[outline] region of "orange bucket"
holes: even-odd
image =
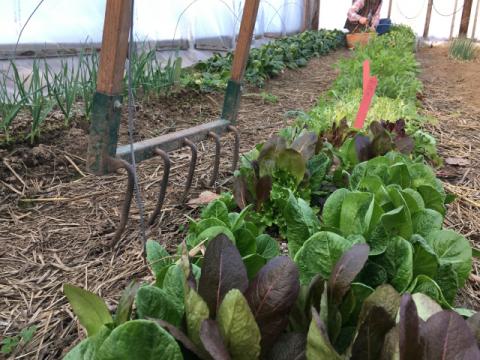
[[[376,36],[376,32],[363,32],[359,33],[350,33],[346,35],[346,40],[348,49],[353,49],[357,44],[364,45],[366,45],[370,40],[372,38]]]

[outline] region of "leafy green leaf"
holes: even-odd
[[[408,168],[407,164],[403,163],[396,163],[389,168],[388,171],[390,177],[390,181],[388,181],[392,184],[397,184],[401,186],[401,188],[407,188],[411,187],[411,175]]]
[[[184,295],[185,287],[185,275],[180,265],[174,265],[169,268],[167,272],[164,280],[163,289],[170,295],[170,299],[177,304],[179,311],[183,313],[184,302],[185,294]]]
[[[163,282],[163,277],[164,277],[169,266],[174,263],[173,257],[167,252],[163,246],[154,240],[148,239],[146,245],[146,252],[147,260],[154,274],[156,279],[156,283],[161,286]]]
[[[235,242],[235,237],[233,233],[226,227],[222,226],[214,226],[205,230],[196,237],[195,243],[190,244],[192,247],[197,245],[204,241],[209,242],[213,239],[221,235],[225,235],[231,242]]]
[[[358,276],[355,281],[362,283],[370,287],[375,288],[381,285],[386,283],[388,280],[388,275],[385,269],[380,265],[374,262],[369,260],[366,264],[363,269]]]
[[[342,209],[342,205],[345,198],[350,192],[348,189],[342,188],[337,190],[328,197],[324,205],[323,210],[322,217],[324,225],[328,227],[336,228],[340,228],[340,216]]]
[[[242,257],[248,256],[257,252],[255,236],[246,228],[240,228],[234,232],[235,240],[235,244]]]
[[[380,220],[384,228],[390,236],[394,236],[398,235],[404,238],[410,238],[413,232],[413,228],[410,214],[408,210],[405,206],[402,206],[383,214]]]
[[[257,249],[257,253],[261,256],[268,260],[272,259],[280,254],[279,246],[277,241],[267,234],[260,234],[256,239]]]
[[[245,219],[245,218],[251,210],[251,209],[253,205],[249,205],[243,209],[242,210],[238,216],[237,215],[232,223],[232,230],[235,231],[239,229],[243,226]],[[230,219],[230,216],[232,213],[231,214],[230,212],[229,217]],[[233,214],[237,214],[235,213],[233,213]]]
[[[115,315],[114,320],[116,326],[120,325],[130,319],[133,303],[137,292],[139,288],[140,284],[134,281],[132,281],[123,292],[117,307],[117,310]]]
[[[246,300],[238,289],[231,289],[225,296],[219,308],[217,319],[221,333],[227,348],[233,359],[245,360],[256,359],[259,357],[261,348],[260,347],[261,335],[252,313]]]
[[[295,259],[300,272],[300,280],[302,284],[308,284],[315,275],[320,274],[324,279],[328,279],[334,266],[346,250],[352,247],[356,242],[358,238],[344,238],[332,232],[318,232],[308,239],[297,253]]]
[[[63,288],[64,293],[73,309],[74,313],[78,316],[80,322],[86,329],[88,336],[92,336],[99,332],[103,325],[114,322],[105,303],[100,297],[93,293],[70,284],[65,284]]]
[[[376,224],[371,224],[372,217],[374,209],[374,199],[373,194],[361,192],[351,192],[345,196],[341,210],[339,227],[344,235],[357,234],[367,234],[371,226]]]
[[[68,352],[64,358],[64,360],[95,360],[98,358],[96,356],[98,351],[105,340],[111,333],[112,329],[109,327],[104,325],[95,335],[88,338],[82,341]]]
[[[217,200],[215,200],[207,205],[207,207],[202,211],[201,216],[203,219],[214,218],[221,220],[224,224],[228,224],[229,223],[228,214],[228,209],[226,205],[223,201]]]
[[[309,186],[314,192],[319,190],[331,165],[331,161],[329,157],[325,153],[321,152],[310,159],[307,163],[307,168],[310,174]]]
[[[156,318],[164,320],[176,326],[180,325],[184,313],[183,304],[179,304],[174,296],[165,290],[154,286],[147,285],[142,287],[138,290],[135,303],[136,303],[137,313],[139,318]]]
[[[332,346],[329,339],[326,327],[324,323],[320,318],[318,314],[315,309],[312,309],[312,321],[311,321],[307,337],[307,347],[306,356],[308,360],[327,359],[336,360],[340,360],[342,359]]]
[[[418,191],[421,195],[424,201],[426,207],[435,210],[441,214],[445,216],[445,207],[444,205],[445,195],[441,193],[433,187],[428,185],[422,185],[418,187]]]
[[[283,170],[292,175],[295,179],[297,185],[302,181],[306,171],[306,163],[301,153],[293,149],[285,149],[278,153],[278,156],[276,164],[277,168]]]
[[[343,325],[348,324],[356,326],[358,317],[360,313],[364,300],[370,295],[374,292],[374,289],[364,284],[355,282],[351,284],[349,292],[345,296],[343,301],[340,306],[340,310],[342,318]]]
[[[437,274],[435,275],[433,279],[438,285],[441,289],[445,299],[448,303],[453,304],[458,289],[460,288],[458,284],[458,276],[451,263],[441,264],[438,268]]]
[[[297,199],[290,191],[288,201],[283,211],[287,224],[287,237],[290,257],[294,257],[295,255],[307,239],[320,229],[320,223],[316,215],[307,202],[300,198]]]
[[[442,228],[443,220],[443,216],[438,212],[434,210],[430,209],[425,209],[415,213],[415,216],[412,217],[413,223],[413,230],[415,234],[418,234],[424,237],[429,236],[427,235],[436,230],[440,230]]]
[[[414,235],[411,239],[411,244],[412,242],[414,250],[413,263],[413,278],[423,274],[432,278],[436,275],[438,267],[439,266],[437,256],[435,252],[429,244],[425,240],[425,239],[418,235]]]
[[[186,318],[187,332],[189,337],[195,345],[201,347],[202,343],[200,337],[200,333],[201,325],[204,320],[208,319],[210,314],[208,307],[206,303],[194,289],[188,289],[188,291],[185,300],[185,308]]]
[[[423,275],[418,275],[412,282],[406,292],[413,294],[418,293],[422,293],[428,296],[436,301],[440,304],[445,307],[450,307],[450,305],[445,299],[443,295],[442,291],[436,282],[427,276]]]
[[[146,320],[134,320],[125,323],[114,329],[101,346],[97,353],[97,360],[132,360],[134,359],[151,360],[163,358],[173,360],[179,360],[183,359],[179,346],[173,337],[167,332],[154,322]]]
[[[217,218],[207,218],[199,221],[196,225],[194,229],[193,229],[196,235],[198,235],[212,227],[224,227],[228,228],[228,224]]]
[[[470,273],[472,264],[472,253],[471,248],[467,239],[461,235],[452,230],[436,230],[438,231],[431,232],[425,239],[435,252],[439,260],[440,265],[447,264],[451,264],[458,277],[458,282],[459,288],[463,286]]]
[[[427,321],[432,315],[438,312],[441,312],[442,310],[441,306],[439,305],[427,295],[420,293],[416,293],[412,295],[412,299],[414,300],[417,310],[418,315],[423,321]]]
[[[251,254],[243,258],[243,261],[247,271],[248,278],[249,280],[253,279],[260,269],[267,263],[267,259],[266,259],[262,256],[258,254]]]
[[[400,237],[393,237],[384,254],[379,257],[378,262],[387,272],[389,282],[397,291],[402,292],[406,289],[412,280],[413,276],[413,252],[412,245],[404,239]]]

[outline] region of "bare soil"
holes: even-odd
[[[437,122],[430,129],[438,140],[438,146],[440,154],[445,160],[445,166],[438,170],[437,174],[444,182],[446,189],[457,196],[457,200],[449,206],[446,221],[447,226],[458,231],[467,237],[476,248],[480,248],[480,86],[480,59],[470,62],[459,62],[448,58],[448,49],[444,47],[422,48],[417,55],[422,67],[421,78],[424,84],[424,108],[426,113],[436,118]],[[479,265],[478,260],[474,258],[474,269],[473,274],[458,299],[458,305],[474,309],[480,312],[480,288]]]
[[[62,294],[62,285],[67,282],[82,286],[101,295],[110,307],[115,307],[122,289],[133,279],[148,279],[150,275],[143,261],[138,208],[133,204],[127,228],[116,248],[110,248],[109,241],[118,223],[119,213],[126,185],[126,175],[122,173],[101,177],[89,175],[85,167],[88,125],[78,119],[69,129],[51,127],[49,132],[44,132],[42,142],[32,147],[27,143],[19,143],[1,151],[0,174],[0,320],[0,336],[12,336],[33,323],[39,327],[32,342],[19,348],[14,357],[50,359],[60,358],[83,334]],[[284,115],[291,110],[306,111],[314,105],[320,93],[328,89],[337,74],[331,65],[348,52],[339,51],[331,55],[311,60],[306,68],[294,71],[290,70],[268,83],[264,91],[277,97],[276,102],[264,101],[258,89],[247,89],[240,109],[238,127],[241,134],[241,152],[249,151],[254,144],[265,140],[292,120]],[[136,140],[147,138],[217,119],[223,99],[222,95],[181,92],[172,96],[137,103]],[[172,168],[167,198],[158,223],[147,231],[147,235],[172,248],[183,239],[187,215],[194,215],[196,209],[181,206],[178,200],[183,188],[190,157],[188,151],[178,151],[171,154]],[[163,168],[159,159],[150,159],[140,164],[137,169],[147,217],[152,212],[158,193]],[[204,183],[210,176],[214,152],[212,142],[204,142],[199,145],[199,157],[190,198],[194,198],[205,189]],[[222,156],[220,176],[214,191],[219,192],[227,189],[231,178],[231,164],[234,138],[226,134],[222,139]],[[120,143],[126,143],[126,122],[124,117],[120,133]]]

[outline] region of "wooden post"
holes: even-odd
[[[311,26],[311,19],[312,21],[311,14],[311,0],[304,0],[303,3],[303,19],[302,32],[305,31],[309,30]]]
[[[392,10],[393,0],[389,0],[388,16],[389,20],[391,18],[391,14]]]
[[[470,19],[471,12],[473,1],[474,0],[465,0],[464,3],[460,27],[459,36],[467,36]]]
[[[452,22],[450,32],[449,39],[451,40],[453,37],[453,33],[455,25],[456,17],[457,12],[458,0],[455,0],[453,14]]]
[[[251,44],[260,0],[246,0],[243,12],[239,34],[238,40],[234,54],[234,57],[232,67],[231,79],[238,81],[242,80],[245,69],[248,59]]]
[[[423,38],[426,39],[428,38],[430,24],[432,11],[433,5],[433,0],[429,0],[428,3],[427,12],[424,30]]]
[[[319,21],[320,5],[320,1],[322,0],[313,0],[312,13],[311,30],[318,30],[319,28]]]
[[[87,166],[89,170],[98,175],[109,173],[108,158],[115,156],[118,138],[118,132],[120,121],[123,79],[128,48],[128,39],[131,26],[131,14],[132,0],[107,0],[100,58],[97,81],[97,88],[93,100],[92,115],[87,156]]]
[[[473,39],[477,38],[475,36],[477,24],[479,12],[480,10],[480,0],[477,1],[477,5],[476,7],[474,21],[473,25],[472,34],[471,38]]]
[[[232,64],[231,77],[228,83],[223,106],[222,118],[228,120],[235,125],[240,103],[241,85],[248,60],[255,24],[259,6],[260,0],[246,0],[244,7],[240,28],[237,44],[235,50]]]

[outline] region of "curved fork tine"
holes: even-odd
[[[232,163],[232,172],[235,172],[239,158],[240,146],[240,136],[237,128],[231,125],[227,126],[228,131],[229,131],[234,133],[235,141],[234,147],[234,151]]]
[[[168,184],[169,177],[171,164],[168,154],[164,151],[158,148],[154,148],[154,153],[158,155],[163,159],[164,165],[163,175],[161,183],[160,193],[157,202],[156,207],[154,211],[149,218],[148,225],[152,226],[160,213],[163,206],[164,201]]]
[[[185,204],[188,193],[192,184],[194,172],[195,170],[197,158],[197,149],[194,143],[188,139],[186,137],[184,140],[184,146],[188,146],[191,150],[191,158],[188,176],[187,179],[184,192],[182,197],[181,204]]]
[[[212,174],[212,176],[208,185],[209,187],[213,187],[218,179],[220,162],[221,150],[221,146],[220,139],[219,135],[213,132],[209,132],[208,135],[214,140],[215,144],[215,153],[214,166]]]
[[[112,238],[111,243],[111,247],[115,246],[120,239],[125,229],[129,214],[132,199],[134,190],[134,184],[135,184],[133,167],[127,162],[125,160],[113,158],[109,158],[109,165],[111,170],[115,171],[123,167],[127,172],[128,176],[127,189],[125,195],[124,201],[122,207],[119,224]]]

